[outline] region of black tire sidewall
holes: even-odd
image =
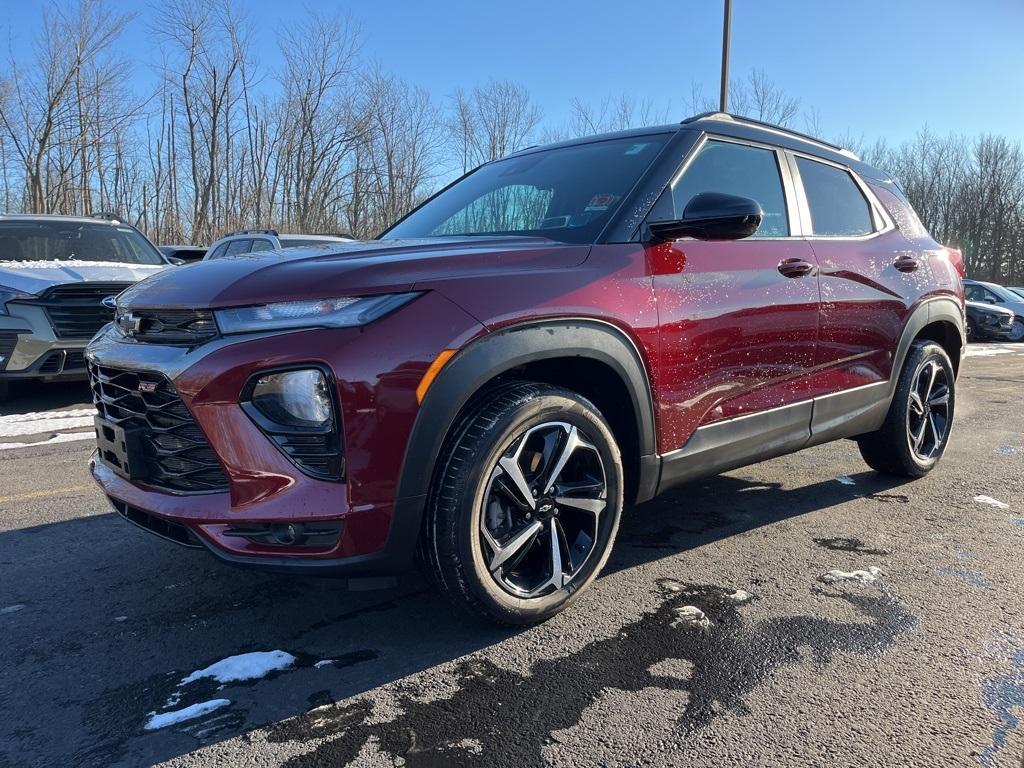
[[[489,614],[503,621],[527,623],[543,619],[564,609],[599,573],[607,561],[616,535],[623,504],[623,483],[621,457],[610,428],[594,407],[582,398],[546,387],[545,393],[530,399],[499,419],[469,472],[461,484],[465,491],[458,502],[456,545],[460,560],[464,565],[465,583],[476,599],[480,600]],[[605,469],[608,504],[600,522],[598,543],[583,571],[565,588],[538,598],[520,598],[504,590],[488,572],[478,531],[483,507],[483,497],[493,467],[515,439],[533,426],[551,421],[560,421],[577,426],[597,449]]]

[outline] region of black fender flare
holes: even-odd
[[[888,395],[890,400],[894,394],[903,365],[912,343],[925,327],[937,322],[944,322],[953,326],[957,332],[961,349],[961,354],[966,345],[964,309],[956,299],[944,295],[924,300],[915,308],[905,325],[894,355],[892,372],[889,381]],[[960,360],[953,360],[954,368],[958,373]]]
[[[631,397],[637,424],[642,474],[649,474],[656,465],[656,441],[653,400],[647,370],[636,344],[619,327],[601,320],[568,318],[536,321],[516,325],[486,334],[460,349],[442,369],[428,390],[415,420],[407,445],[397,486],[396,505],[406,508],[409,500],[417,500],[421,510],[430,488],[436,463],[445,441],[459,414],[473,396],[490,380],[524,364],[561,357],[589,358],[607,365],[620,377]],[[645,495],[645,478],[641,478],[640,495]],[[656,486],[655,477],[651,483],[651,494]]]

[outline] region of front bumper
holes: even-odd
[[[159,373],[169,379],[222,466],[228,482],[226,492],[178,493],[127,480],[94,456],[90,463],[91,473],[121,515],[152,532],[183,544],[202,545],[227,563],[265,568],[350,575],[372,575],[399,571],[412,563],[425,497],[395,498],[411,428],[419,409],[415,388],[438,350],[460,341],[451,337],[453,329],[473,334],[479,326],[452,303],[431,293],[375,323],[371,334],[364,328],[322,329],[216,339],[194,349],[134,342],[109,325],[89,345],[86,356],[91,363],[108,368]],[[258,371],[315,364],[331,372],[336,383],[347,472],[344,482],[317,479],[304,473],[271,442],[238,404],[245,383]],[[239,534],[239,529],[295,523],[318,527],[331,522],[340,523],[340,535],[328,545],[300,546],[255,541]],[[186,536],[167,536],[164,523],[184,527]]]
[[[86,374],[84,354],[88,339],[57,339],[41,308],[18,306],[18,315],[0,315],[0,379],[38,379],[49,380],[73,378],[82,379]],[[12,304],[8,307],[13,310],[16,306]]]

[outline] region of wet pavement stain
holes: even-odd
[[[902,494],[874,493],[872,494],[868,494],[864,497],[876,501],[883,503],[909,503],[909,496]]]
[[[182,709],[190,705],[216,698],[230,698],[232,704],[205,717],[183,722],[166,730],[183,732],[201,740],[226,737],[240,732],[246,726],[247,712],[245,702],[237,700],[237,690],[252,687],[299,669],[307,669],[318,665],[342,668],[377,659],[379,655],[376,650],[364,649],[326,657],[295,652],[295,663],[284,669],[271,671],[260,677],[221,684],[212,678],[201,678],[182,687],[181,680],[190,672],[179,670],[155,674],[141,681],[108,689],[94,699],[84,702],[66,699],[58,703],[62,706],[82,705],[82,718],[89,726],[92,740],[81,746],[75,754],[75,766],[105,766],[124,757],[130,739],[141,733],[150,713]],[[197,663],[195,669],[202,669],[234,653]]]
[[[367,700],[322,707],[272,728],[266,738],[273,743],[329,739],[311,752],[291,758],[284,764],[290,768],[350,764],[368,744],[411,768],[440,768],[444,766],[543,766],[542,748],[554,740],[552,733],[577,725],[585,710],[607,689],[635,691],[651,687],[689,692],[688,704],[675,717],[677,727],[684,733],[697,731],[725,712],[746,714],[745,696],[778,667],[799,662],[802,649],[808,649],[816,663],[828,663],[836,652],[867,654],[882,652],[917,621],[898,601],[884,592],[868,595],[812,588],[818,599],[843,601],[868,620],[844,622],[813,616],[784,616],[754,621],[743,619],[741,603],[730,597],[734,589],[666,581],[659,582],[664,599],[658,609],[623,627],[615,637],[599,640],[561,658],[534,662],[529,674],[506,670],[483,658],[462,661],[453,672],[458,688],[450,698],[425,702],[409,685],[397,687],[396,704],[403,714],[389,722],[374,722],[373,704]],[[650,670],[668,659],[691,661],[693,672],[685,679],[659,674]],[[690,606],[699,609],[710,621],[706,627],[678,622],[681,610]]]
[[[891,554],[888,550],[866,547],[864,543],[861,539],[857,538],[833,537],[835,538],[815,538],[814,542],[820,546],[828,550],[875,556],[885,556]]]
[[[979,756],[979,762],[986,768],[994,768],[996,755],[1005,747],[1009,734],[1021,726],[1021,719],[1017,713],[1024,709],[1024,650],[1018,650],[1011,658],[1012,667],[1009,673],[986,679],[982,685],[982,697],[985,704],[997,717],[999,724],[994,730],[991,743]]]
[[[990,589],[992,586],[982,573],[973,570],[962,568],[946,566],[937,566],[936,571],[941,574],[958,578],[973,587],[980,589]]]

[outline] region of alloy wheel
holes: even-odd
[[[1010,341],[1017,342],[1024,340],[1024,321],[1017,317],[1013,322],[1008,338]]]
[[[607,505],[607,478],[603,461],[597,449],[582,429],[566,422],[547,422],[530,428],[513,440],[492,469],[484,494],[480,520],[480,533],[485,562],[492,577],[503,590],[522,598],[540,597],[568,587],[607,538],[607,526],[602,524]]]
[[[945,368],[934,358],[925,362],[918,371],[912,384],[907,419],[908,436],[913,453],[921,461],[929,461],[941,451],[948,433],[949,423],[950,391],[949,382]]]

